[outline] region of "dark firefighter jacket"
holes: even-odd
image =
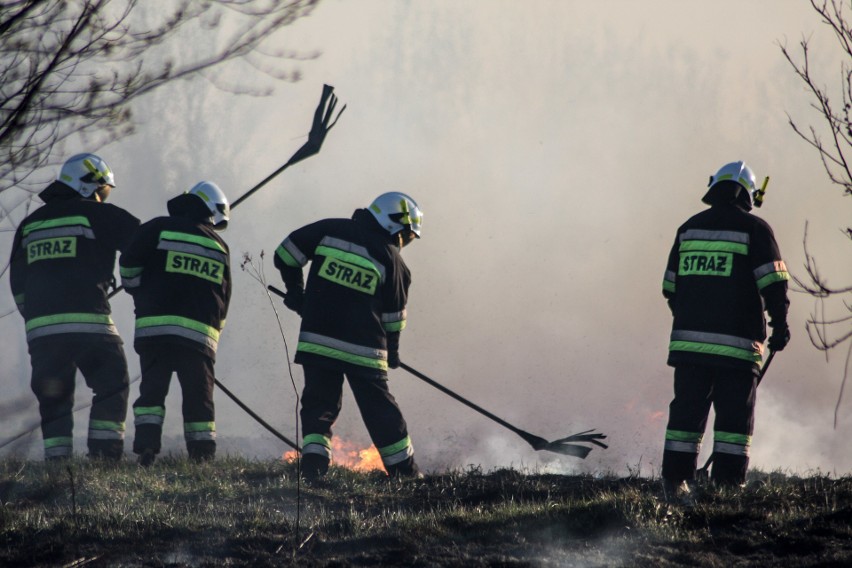
[[[168,201],[169,216],[155,218],[141,225],[132,242],[119,260],[121,278],[125,289],[134,297],[136,318],[135,347],[162,343],[178,344],[201,352],[215,359],[220,333],[224,326],[231,293],[229,248],[209,223],[201,220],[209,216],[209,212],[197,196],[185,194]]]
[[[140,221],[128,212],[114,205],[85,198],[61,182],[54,182],[39,194],[45,204],[22,221],[15,234],[10,262],[10,282],[15,301],[26,322],[27,339],[29,343],[47,337],[75,336],[121,343],[121,339],[112,320],[108,294],[110,286],[114,284],[116,252],[125,249]]]
[[[291,233],[276,250],[274,265],[279,269],[289,292],[303,288],[303,266],[311,262],[305,293],[300,334],[295,361],[300,364],[313,364],[340,370],[375,371],[380,377],[387,372],[387,352],[398,350],[400,332],[405,326],[407,296],[411,275],[396,246],[391,243],[388,235],[365,208],[355,211],[351,219],[326,219],[310,224]]]
[[[669,347],[668,365],[692,364],[760,369],[766,335],[764,310],[768,312],[772,323],[786,325],[788,273],[771,229],[767,223],[733,203],[713,206],[690,218],[679,229],[669,256],[663,283],[663,293],[671,306],[674,318]]]

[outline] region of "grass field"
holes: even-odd
[[[746,489],[722,491],[703,486],[693,506],[670,506],[661,501],[658,480],[555,475],[506,469],[486,472],[473,468],[404,481],[388,481],[383,475],[333,467],[327,478],[310,486],[297,482],[295,463],[225,458],[199,465],[179,458],[165,458],[144,470],[131,461],[113,465],[79,459],[60,465],[6,459],[0,463],[0,566],[579,566],[852,566],[852,478],[806,477],[752,472]]]

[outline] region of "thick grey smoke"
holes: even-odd
[[[772,224],[789,267],[802,275],[804,222],[810,219],[810,242],[831,283],[849,282],[848,244],[836,230],[849,222],[839,191],[829,185],[816,156],[790,130],[785,112],[802,122],[819,123],[806,94],[782,57],[777,43],[812,35],[827,81],[837,76],[838,63],[826,55],[833,46],[809,6],[790,2],[715,2],[699,9],[668,0],[644,2],[428,3],[326,2],[309,18],[294,25],[281,47],[323,51],[320,59],[302,64],[303,80],[266,99],[241,98],[215,90],[204,80],[181,82],[135,109],[143,122],[137,135],[101,150],[116,171],[120,186],[113,199],[145,219],[165,212],[165,200],[202,179],[214,180],[234,199],[283,163],[303,142],[323,83],[332,84],[348,108],[319,154],[284,173],[238,209],[225,236],[233,251],[237,285],[217,364],[219,379],[286,435],[295,437],[295,398],[274,313],[261,284],[237,267],[245,251],[273,284],[279,281],[270,261],[273,249],[290,230],[324,216],[347,216],[385,190],[403,190],[416,197],[425,212],[423,239],[404,251],[414,275],[402,360],[521,428],[551,440],[591,427],[609,433],[610,450],[595,450],[585,462],[533,451],[523,440],[400,370],[391,372],[392,387],[408,419],[419,459],[426,468],[522,466],[557,471],[657,474],[672,379],[665,362],[670,318],[660,292],[663,267],[677,225],[702,207],[699,200],[709,175],[725,162],[744,158],[760,176],[771,175],[765,208],[758,212]],[[835,431],[832,414],[842,375],[842,356],[827,362],[807,341],[803,324],[814,306],[805,295],[792,295],[793,344],[777,358],[760,391],[752,465],[771,470],[849,472],[852,459],[841,443],[852,434],[851,402],[844,406]],[[217,425],[223,450],[265,458],[286,449],[219,392]],[[20,317],[2,318],[4,391],[32,405],[20,414],[33,423],[38,418],[27,391],[28,367]],[[336,432],[348,440],[370,444],[349,396]],[[179,389],[174,383],[167,416],[174,451],[181,451]],[[125,296],[113,304],[127,343],[132,338],[132,304]],[[299,322],[275,300],[292,351]],[[77,414],[77,434],[84,432],[86,411]],[[301,387],[301,368],[294,367],[297,386]],[[134,374],[139,364],[128,347]]]

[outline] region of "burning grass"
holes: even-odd
[[[716,566],[743,564],[762,566],[839,566],[852,564],[852,479],[753,473],[746,490],[713,491],[706,487],[692,508],[670,507],[660,501],[657,481],[648,479],[547,475],[507,469],[485,472],[475,468],[432,475],[416,480],[389,481],[380,470],[367,473],[336,466],[322,482],[309,486],[295,482],[295,464],[284,461],[259,462],[227,457],[205,465],[167,458],[144,470],[129,462],[111,466],[79,459],[57,468],[40,462],[0,461],[0,566],[250,566],[451,565]]]
[[[365,449],[352,442],[347,441],[335,436],[332,440],[332,460],[335,465],[360,472],[385,471],[380,455],[374,444]],[[293,462],[297,459],[299,454],[294,450],[284,452],[282,459],[286,462]]]

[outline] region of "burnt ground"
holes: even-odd
[[[657,481],[644,479],[597,479],[586,477],[523,474],[510,469],[490,473],[472,472],[434,476],[402,482],[388,482],[348,474],[300,489],[298,498],[304,509],[298,527],[290,514],[278,522],[258,512],[257,502],[236,498],[227,504],[228,522],[196,521],[192,511],[214,495],[173,496],[174,516],[150,522],[128,522],[111,512],[99,517],[98,506],[45,510],[43,503],[51,501],[50,488],[35,485],[18,489],[17,499],[4,497],[0,538],[0,566],[326,566],[773,566],[852,566],[852,479],[761,477],[737,492],[702,488],[691,505],[669,505],[662,501]],[[277,473],[245,473],[241,480],[259,484],[270,508],[293,499],[293,489],[285,483],[275,484]],[[42,526],[18,517],[21,513],[57,517]]]

